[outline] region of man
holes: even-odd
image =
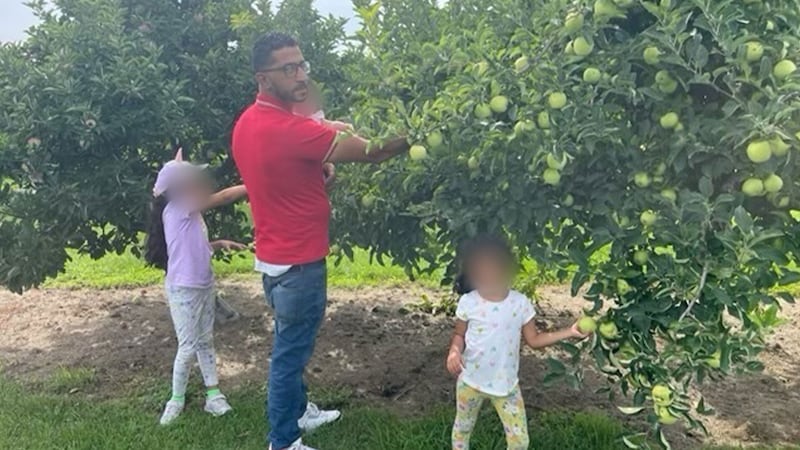
[[[357,136],[348,135],[310,119],[292,113],[293,106],[304,101],[309,93],[308,65],[295,39],[283,33],[270,33],[258,39],[253,48],[253,67],[259,90],[256,102],[245,110],[234,127],[232,145],[234,159],[248,192],[254,223],[256,247],[256,270],[262,272],[265,295],[274,313],[274,341],[269,372],[267,413],[271,428],[268,438],[271,450],[314,450],[302,444],[301,429],[308,430],[337,419],[339,411],[320,411],[307,400],[303,372],[312,354],[318,330],[324,317],[327,285],[325,260],[329,249],[328,237],[330,206],[320,168],[323,164],[352,162],[378,163],[407,151],[409,146],[404,138],[394,139],[381,148],[367,152],[367,141]]]

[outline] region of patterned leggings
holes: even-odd
[[[171,314],[178,342],[178,348],[173,367],[172,394],[175,396],[184,397],[193,360],[196,356],[206,387],[218,385],[215,351],[213,341],[213,330],[215,315],[215,288],[194,288],[169,286],[166,290]]]
[[[470,437],[478,417],[481,407],[485,400],[489,399],[500,417],[504,428],[508,450],[528,450],[529,444],[528,427],[525,408],[521,392],[517,385],[507,396],[499,397],[486,394],[471,387],[459,380],[457,386],[456,396],[457,400],[457,412],[452,434],[452,450],[468,450]]]

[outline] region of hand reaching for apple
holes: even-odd
[[[583,339],[591,335],[595,331],[582,332],[580,329],[579,325],[580,321],[577,321],[571,326],[569,330],[572,337],[576,338]]]

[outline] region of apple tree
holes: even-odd
[[[0,284],[17,292],[36,285],[62,271],[71,249],[99,258],[107,253],[135,249],[144,226],[153,178],[161,165],[171,157],[179,144],[190,159],[214,163],[216,180],[227,185],[237,176],[228,154],[229,133],[236,115],[254,98],[255,86],[249,64],[253,39],[270,30],[279,29],[298,35],[308,57],[322,67],[314,76],[329,89],[334,100],[347,94],[336,48],[343,40],[343,20],[319,15],[309,0],[286,0],[275,10],[269,1],[236,0],[167,2],[160,0],[38,0],[30,3],[41,22],[30,29],[26,41],[0,46]],[[249,232],[242,216],[231,207],[207,218],[214,233],[239,238]]]
[[[346,252],[349,245],[365,246],[406,266],[411,274],[443,266],[452,268],[452,243],[481,231],[506,232],[521,254],[553,268],[587,299],[587,314],[598,327],[597,336],[578,346],[566,346],[572,365],[553,360],[547,381],[563,378],[575,385],[581,381],[580,358],[588,352],[608,380],[622,412],[644,416],[651,425],[648,434],[626,437],[626,446],[635,447],[656,436],[667,446],[661,427],[680,421],[702,428],[697,416],[711,411],[693,387],[705,380],[763,368],[757,357],[770,330],[779,323],[780,302],[793,300],[781,287],[800,280],[795,264],[800,228],[793,212],[800,208],[797,178],[800,141],[800,33],[800,8],[796,0],[702,0],[492,1],[466,0],[439,5],[433,0],[385,0],[379,3],[356,2],[363,25],[355,50],[367,60],[358,64],[353,115],[359,127],[377,138],[407,131],[413,148],[411,156],[376,169],[354,168],[347,175],[348,189],[337,198],[337,238]]]

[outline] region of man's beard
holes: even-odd
[[[279,99],[286,103],[300,103],[304,102],[307,98],[309,94],[308,85],[296,86],[292,91],[287,91],[277,92],[276,95]]]

